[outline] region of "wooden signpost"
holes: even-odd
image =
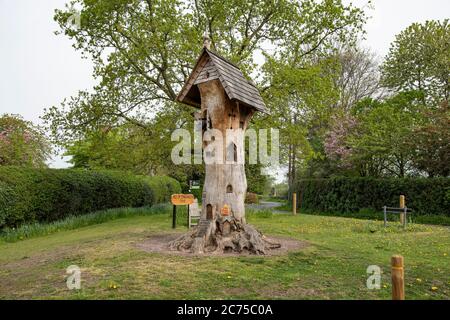
[[[188,207],[188,220],[189,218],[189,205],[193,203],[194,203],[194,195],[190,194],[172,194],[171,198],[171,202],[173,205],[173,211],[172,228],[175,229],[176,227],[176,206],[181,205],[187,205]]]

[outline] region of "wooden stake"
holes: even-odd
[[[175,229],[176,227],[176,205],[173,205],[173,213],[172,228]]]
[[[391,266],[392,288],[392,300],[405,300],[404,279],[404,260],[403,256],[397,255],[391,256]]]
[[[190,226],[190,205],[187,205],[187,227],[189,230]]]
[[[405,208],[405,197],[404,195],[400,195],[399,202],[399,206],[401,209]],[[400,212],[400,221],[402,225],[405,225],[405,215],[403,211],[401,214]]]
[[[297,199],[295,191],[292,195],[293,207],[292,206],[293,214],[294,215],[296,215],[297,203]]]

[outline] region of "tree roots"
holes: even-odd
[[[198,227],[169,243],[170,250],[177,250],[196,254],[217,252],[218,253],[249,253],[259,255],[265,255],[267,251],[282,247],[277,243],[273,243],[252,226],[248,224],[233,223],[232,228],[224,234],[224,229],[218,224],[215,229],[212,223],[206,231]]]

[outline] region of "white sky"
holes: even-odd
[[[91,75],[92,71],[92,65],[89,60],[81,59],[81,55],[72,48],[72,44],[66,37],[53,35],[58,28],[53,20],[54,8],[63,8],[67,0],[0,0],[0,114],[7,113],[17,113],[22,115],[25,119],[40,123],[39,117],[43,114],[43,108],[59,104],[64,98],[77,94],[78,90],[89,89],[95,84]],[[366,26],[367,39],[363,44],[376,52],[381,56],[385,55],[395,35],[414,22],[420,22],[433,19],[444,19],[450,17],[450,0],[373,0],[374,9],[367,11],[371,17]],[[66,163],[56,156],[52,167],[66,167]],[[367,0],[353,0],[353,4],[360,7],[367,5]],[[347,4],[351,1],[344,0]]]

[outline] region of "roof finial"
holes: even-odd
[[[209,50],[210,50],[211,40],[209,36],[208,30],[206,29],[203,35],[203,47]]]

